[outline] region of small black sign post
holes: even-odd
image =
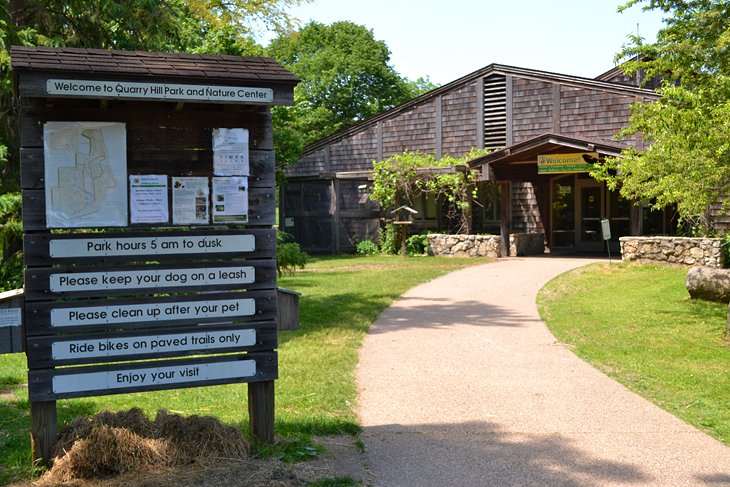
[[[292,104],[296,78],[271,59],[94,50],[13,47],[11,54],[21,106],[21,159],[25,269],[25,318],[33,458],[48,466],[57,434],[56,403],[58,399],[248,382],[251,433],[262,442],[274,441],[274,380],[278,375],[277,365],[274,164],[270,104]]]

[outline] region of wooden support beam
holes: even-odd
[[[443,156],[442,141],[442,97],[439,95],[434,101],[435,107],[435,111],[434,115],[435,121],[435,155],[438,160]]]
[[[53,451],[57,438],[57,418],[56,401],[48,401],[38,402],[30,401],[30,408],[31,434],[31,442],[32,458],[34,463],[46,467],[51,467],[53,459]]]
[[[501,242],[501,253],[502,257],[506,257],[510,255],[509,251],[510,247],[511,215],[511,181],[501,181],[501,191],[500,220]]]
[[[275,394],[274,381],[265,381],[261,382],[253,382],[248,384],[248,402],[250,429],[252,436],[261,443],[268,444],[274,443],[274,418]]]

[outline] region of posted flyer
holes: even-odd
[[[248,177],[213,177],[213,223],[246,223],[248,220]]]
[[[249,176],[249,134],[247,129],[241,128],[217,128],[213,130],[214,175],[219,176]]]
[[[147,223],[169,223],[168,196],[168,179],[166,175],[129,175],[130,201],[130,216],[132,224]]]
[[[209,179],[206,177],[172,177],[173,224],[178,225],[188,225],[207,224],[210,222],[209,215]]]

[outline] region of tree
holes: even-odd
[[[294,90],[294,107],[274,107],[274,122],[277,134],[276,147],[278,160],[292,162],[297,161],[302,148],[310,143],[402,103],[433,87],[430,81],[421,79],[415,82],[406,81],[389,65],[390,53],[385,43],[375,39],[371,30],[348,21],[340,21],[327,26],[313,21],[299,31],[279,36],[272,41],[267,52],[303,80]]]
[[[414,206],[414,198],[421,194],[427,194],[438,200],[447,202],[451,213],[448,217],[460,221],[460,230],[468,234],[470,227],[470,199],[476,196],[475,184],[477,179],[477,173],[468,166],[468,161],[489,153],[489,149],[473,150],[458,159],[447,155],[438,160],[434,155],[418,152],[406,152],[394,155],[383,161],[374,161],[373,184],[370,198],[379,203],[385,211],[401,205]],[[442,171],[446,168],[453,168],[453,170]]]
[[[607,182],[611,189],[619,188],[622,196],[637,200],[650,200],[656,209],[676,204],[680,218],[697,232],[705,234],[714,231],[708,217],[710,206],[724,200],[726,210],[730,201],[725,197],[730,189],[730,5],[726,0],[632,0],[619,10],[646,2],[645,10],[658,9],[668,14],[654,44],[644,44],[640,38],[633,36],[616,59],[631,59],[622,66],[629,75],[642,71],[646,79],[662,79],[659,101],[633,104],[630,123],[620,136],[641,133],[649,147],[643,152],[633,149],[624,150],[622,158],[608,160],[591,175]]]

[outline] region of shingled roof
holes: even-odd
[[[111,50],[97,49],[30,47],[12,46],[11,50],[12,68],[17,71],[61,72],[88,76],[121,75],[139,78],[171,78],[212,82],[278,84],[293,85],[301,81],[272,58],[247,57],[224,55],[214,55]]]

